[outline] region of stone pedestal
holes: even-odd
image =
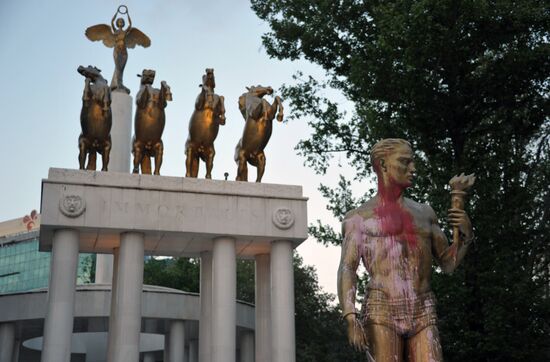
[[[138,361],[140,306],[142,294],[143,252],[152,255],[202,257],[201,291],[203,296],[201,303],[201,334],[206,333],[206,342],[200,341],[201,361],[234,361],[236,354],[236,258],[256,258],[258,274],[258,325],[261,330],[258,347],[264,356],[267,348],[271,348],[273,361],[293,362],[295,358],[294,333],[294,299],[292,250],[307,238],[307,225],[306,198],[302,196],[302,187],[294,186],[196,179],[111,172],[96,172],[60,169],[50,169],[49,177],[42,184],[42,216],[40,234],[40,251],[51,251],[53,245],[55,257],[57,235],[60,230],[74,230],[77,244],[70,263],[62,265],[75,265],[75,271],[62,276],[54,270],[60,261],[52,262],[52,285],[62,285],[67,289],[67,278],[72,279],[73,294],[78,252],[113,253],[119,248],[118,266],[115,270],[109,361]],[[54,321],[72,321],[72,307],[50,312]],[[58,336],[68,344],[65,331]],[[55,358],[47,361],[64,362],[65,358]],[[212,360],[206,359],[211,352]]]
[[[110,160],[108,168],[109,172],[130,172],[131,154],[132,120],[132,97],[123,91],[114,91],[112,94],[112,102],[111,106],[112,112],[112,121],[111,136],[112,146],[110,154]],[[113,256],[109,254],[97,254],[96,259],[95,283],[102,284],[111,284],[113,277]]]

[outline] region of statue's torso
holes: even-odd
[[[165,115],[164,108],[161,104],[160,93],[159,89],[151,89],[147,104],[143,107],[138,107],[135,120],[135,131],[137,139],[144,142],[156,142],[160,141],[165,125]],[[140,95],[139,93],[137,97],[139,99]]]
[[[430,281],[432,261],[431,244],[431,222],[427,213],[425,206],[408,199],[404,199],[402,205],[394,203],[383,204],[372,200],[359,209],[351,218],[356,218],[353,222],[358,223],[361,235],[359,249],[361,257],[370,277],[368,288],[383,291],[389,298],[402,299],[411,299],[430,290]]]
[[[94,84],[91,86],[92,92],[89,100],[83,102],[83,106],[81,112],[81,124],[83,135],[92,140],[104,141],[108,139],[112,125],[112,115],[110,107],[110,103],[105,109],[106,105],[105,102],[110,102],[110,98],[108,95],[109,90],[107,84]]]
[[[220,113],[217,109],[220,102],[220,97],[213,94],[211,98],[206,98],[201,109],[196,109],[193,113],[189,125],[189,138],[198,146],[210,147],[216,139],[219,129],[219,122],[216,120]],[[195,104],[199,104],[198,98]]]

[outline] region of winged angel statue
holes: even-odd
[[[132,22],[126,6],[121,4],[118,8],[111,21],[111,26],[104,24],[95,25],[87,28],[85,32],[86,37],[92,41],[103,41],[104,45],[110,48],[114,48],[113,57],[114,55],[115,69],[110,86],[112,90],[121,89],[129,94],[130,90],[123,85],[123,73],[128,57],[127,48],[134,48],[137,44],[146,48],[150,46],[151,40],[142,32],[139,29],[132,27]],[[117,14],[126,15],[128,19],[128,27],[124,30],[125,22],[121,16],[116,20]]]

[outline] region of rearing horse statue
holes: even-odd
[[[235,154],[235,160],[238,165],[236,181],[248,181],[248,175],[247,162],[257,167],[257,177],[256,182],[261,182],[265,169],[266,159],[264,150],[272,134],[272,122],[276,115],[279,122],[283,121],[283,109],[282,100],[277,95],[271,105],[262,97],[267,94],[271,95],[274,90],[270,87],[263,87],[259,85],[255,86],[247,87],[248,92],[242,94],[239,98],[239,108],[246,122],[243,134],[236,147]]]
[[[85,169],[86,156],[88,155],[88,163],[86,167],[87,170],[96,170],[96,161],[97,153],[102,154],[102,171],[108,171],[109,156],[111,148],[111,137],[110,133],[112,125],[111,96],[111,91],[107,82],[101,75],[101,70],[92,66],[84,67],[79,65],[78,72],[85,77],[85,85],[82,99],[83,103],[80,118],[82,132],[79,137],[79,169]]]
[[[155,71],[146,69],[142,71],[141,80],[141,87],[136,97],[136,103],[137,107],[134,126],[135,130],[135,135],[133,139],[133,151],[134,156],[133,165],[133,173],[139,173],[140,165],[142,174],[151,174],[151,157],[155,157],[155,167],[154,174],[159,176],[163,158],[163,143],[161,139],[165,125],[165,109],[167,102],[172,100],[172,94],[169,87],[165,81],[162,81],[160,90],[152,87],[155,76]]]
[[[196,98],[195,109],[191,117],[189,124],[189,134],[186,143],[186,177],[191,177],[196,178],[198,174],[199,164],[199,158],[205,162],[206,166],[206,174],[205,178],[211,179],[211,173],[213,166],[213,161],[215,154],[214,142],[217,136],[220,125],[224,125],[226,120],[224,102],[224,97],[216,95],[214,91],[215,86],[214,69],[207,67],[206,72],[202,79],[201,92]]]

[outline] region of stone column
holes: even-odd
[[[113,249],[113,264],[112,262],[113,269],[111,285],[111,297],[110,312],[108,322],[108,332],[113,331],[114,326],[114,322],[116,315],[116,308],[117,304],[116,297],[117,293],[116,292],[117,279],[118,273],[117,274],[118,267],[119,253],[120,247]],[[114,355],[114,344],[108,342],[107,351],[107,361],[113,361]]]
[[[164,351],[163,358],[164,362],[171,362],[170,353],[170,331],[168,326],[168,330],[165,335],[164,344]]]
[[[189,355],[188,362],[198,362],[199,360],[199,353],[198,349],[199,344],[197,340],[190,340],[189,343]]]
[[[73,331],[73,325],[78,258],[79,244],[79,232],[69,229],[61,229],[54,232],[52,248],[50,279],[48,293],[48,302],[47,313],[45,318],[43,348],[41,356],[41,362],[69,362],[71,354],[71,338]]]
[[[254,341],[254,333],[251,331],[246,331],[241,334],[240,341],[240,355],[241,357],[240,362],[255,362]],[[258,361],[263,361],[259,360],[255,359]]]
[[[236,244],[233,238],[225,237],[221,237],[213,240],[213,283],[212,306],[212,362],[235,362],[236,356]]]
[[[154,352],[145,352],[143,358],[143,362],[155,362],[155,356]]]
[[[170,332],[169,336],[170,340],[169,345],[169,362],[185,362],[185,322],[182,320],[173,320],[170,324]]]
[[[256,361],[271,362],[271,284],[270,255],[268,254],[255,255],[255,357]]]
[[[141,299],[143,283],[144,237],[143,233],[133,232],[126,232],[121,234],[120,248],[119,252],[115,295],[113,298],[115,302],[115,318],[112,324],[112,329],[109,333],[109,346],[112,350],[112,355],[107,362],[116,362],[139,361],[139,350],[141,323]]]
[[[130,173],[131,142],[132,132],[132,97],[124,92],[118,91],[112,92],[112,102],[111,106],[112,112],[112,121],[111,134],[112,146],[110,154],[109,171]],[[110,284],[113,277],[113,256],[109,254],[96,254],[96,261],[95,283],[102,284]]]
[[[13,350],[15,343],[15,327],[13,323],[0,323],[0,362],[12,362],[13,354]]]
[[[18,339],[18,340],[15,341],[14,348],[12,356],[12,362],[19,362],[19,357],[21,346],[22,341]]]
[[[271,311],[272,335],[272,362],[295,362],[295,335],[294,302],[293,249],[292,242],[283,240],[273,242],[271,248],[271,268],[272,296]]]
[[[201,256],[200,267],[200,300],[201,306],[199,326],[199,360],[202,362],[211,362],[212,325],[212,252],[203,252],[199,255]]]

